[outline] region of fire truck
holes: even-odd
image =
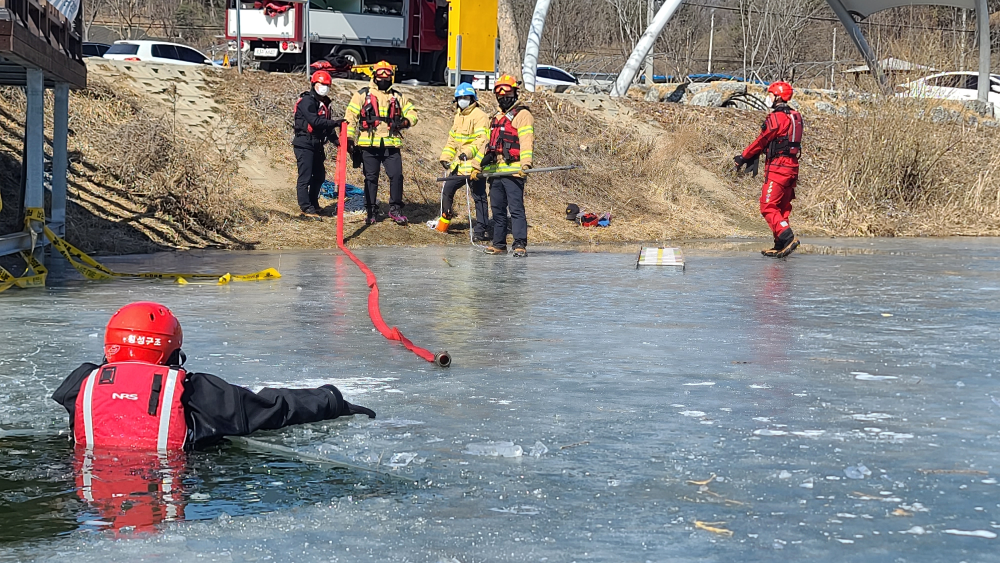
[[[239,47],[259,64],[261,70],[288,72],[305,68],[305,32],[308,28],[311,60],[315,61],[334,55],[342,55],[357,65],[385,60],[396,66],[401,78],[415,78],[426,81],[443,82],[448,64],[448,3],[434,0],[310,0],[308,10],[305,3],[276,0],[253,1],[232,0],[226,14],[226,39],[237,40],[237,11],[235,2],[241,2],[239,12],[239,34],[243,42]]]

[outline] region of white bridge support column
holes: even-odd
[[[864,36],[858,24],[844,6],[840,0],[827,0],[829,4],[845,28],[853,42],[861,53],[873,75],[884,92],[891,93],[889,85],[886,77],[879,66],[874,53]]]
[[[540,40],[542,35],[550,4],[550,0],[537,0],[532,18],[527,40],[525,51],[525,55],[522,67],[523,85],[526,90],[530,92],[535,92],[536,73],[540,44]]]
[[[980,41],[979,50],[980,59],[979,64],[978,99],[984,103],[988,103],[988,96],[991,86],[990,73],[991,53],[991,43],[989,19],[989,13],[986,0],[976,0],[976,15],[978,32]]]
[[[40,208],[44,206],[44,100],[43,96],[44,90],[43,74],[42,70],[28,68],[26,72],[26,92],[27,96],[25,141],[26,145],[26,183],[24,204],[25,208]]]
[[[653,20],[640,38],[617,79],[611,93],[611,97],[620,97],[626,94],[641,66],[644,62],[659,35],[682,3],[682,0],[666,0],[661,7]]]
[[[67,156],[68,133],[68,121],[69,87],[67,83],[60,83],[55,86],[54,92],[53,139],[52,147],[53,155],[52,161],[51,202],[51,212],[50,217],[52,230],[61,237],[65,237],[65,221],[67,194],[68,154]]]

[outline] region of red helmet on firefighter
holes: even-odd
[[[332,78],[328,71],[323,70],[314,72],[310,80],[312,84],[318,83],[326,85],[332,85]]]
[[[105,356],[108,362],[139,361],[164,365],[173,352],[181,348],[183,336],[180,323],[166,306],[151,302],[136,302],[123,307],[112,316],[107,325],[105,336]]]
[[[793,96],[793,87],[788,83],[783,81],[779,81],[771,84],[768,88],[768,93],[774,96],[775,99],[787,102],[791,100]]]
[[[516,79],[512,76],[508,74],[504,74],[495,81],[494,88],[494,93],[499,96],[518,90],[518,84]]]

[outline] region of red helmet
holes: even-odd
[[[151,302],[136,302],[123,307],[112,316],[107,326],[105,336],[105,356],[108,362],[131,361],[139,361],[164,365],[173,352],[181,348],[183,336],[180,323],[166,306]]]
[[[776,100],[787,102],[791,100],[793,96],[793,87],[788,83],[783,81],[779,81],[771,84],[768,88],[768,93],[773,95]]]
[[[314,72],[311,78],[311,84],[319,83],[327,85],[332,85],[332,78],[328,71],[322,70]]]

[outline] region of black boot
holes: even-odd
[[[778,252],[782,249],[781,244],[777,238],[775,238],[774,243],[772,248],[761,250],[761,254],[766,257],[775,257]]]
[[[366,218],[365,225],[375,225],[378,221],[378,206],[367,206],[366,209]]]
[[[800,244],[798,239],[794,234],[790,227],[780,233],[777,240],[781,247],[781,249],[773,256],[777,258],[784,258],[791,254]]]

